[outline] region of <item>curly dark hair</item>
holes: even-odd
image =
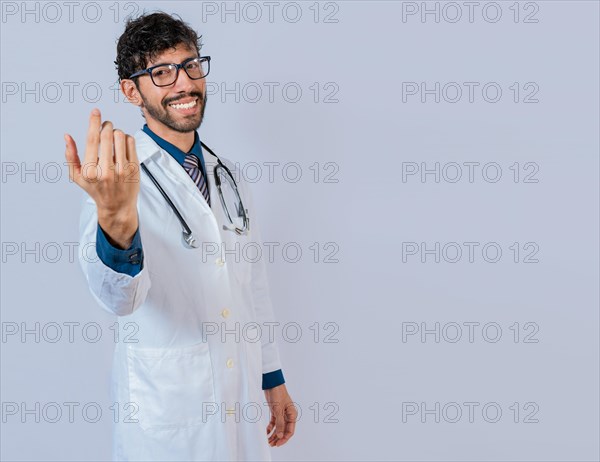
[[[128,18],[125,30],[118,40],[117,47],[117,57],[115,63],[118,74],[119,80],[126,79],[135,72],[146,68],[148,63],[164,51],[175,47],[180,44],[184,44],[199,54],[202,46],[201,37],[188,24],[164,12],[157,12],[149,14],[144,14],[136,18]]]

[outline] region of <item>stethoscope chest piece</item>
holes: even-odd
[[[198,248],[200,245],[193,235],[191,233],[187,233],[184,229],[182,232],[182,240],[185,246],[192,249]]]

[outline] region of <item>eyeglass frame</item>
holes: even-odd
[[[177,81],[180,69],[183,69],[188,77],[192,80],[199,80],[205,78],[209,74],[210,70],[210,66],[211,56],[199,56],[197,57],[192,57],[185,60],[179,64],[175,63],[166,63],[158,64],[154,66],[139,71],[131,75],[128,79],[132,79],[146,74],[150,75],[151,80],[154,85],[158,87],[164,87],[172,85]],[[164,85],[157,85],[154,80],[152,73],[153,69],[163,66],[175,66],[176,73],[174,81],[172,83]],[[208,69],[205,75],[199,78],[192,78],[184,66],[190,62],[194,60],[201,60],[205,59],[208,64]]]

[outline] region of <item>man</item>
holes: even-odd
[[[200,57],[200,38],[188,25],[163,13],[153,13],[129,21],[117,45],[117,65],[121,90],[130,102],[139,107],[147,124],[132,137],[115,128],[94,109],[91,114],[83,163],[79,159],[74,139],[65,134],[67,160],[71,179],[88,193],[80,221],[81,249],[93,241],[98,256],[80,255],[80,261],[93,296],[104,309],[119,316],[119,321],[135,326],[137,343],[118,342],[115,348],[112,394],[121,411],[114,433],[113,459],[118,460],[270,460],[269,446],[281,446],[293,436],[297,412],[286,389],[276,344],[268,328],[273,319],[264,260],[250,262],[235,252],[250,242],[261,243],[252,198],[245,182],[228,161],[221,159],[236,179],[242,206],[228,207],[219,195],[213,168],[220,163],[214,154],[203,149],[197,131],[202,121],[206,102],[206,78],[211,58]],[[181,234],[183,225],[177,214],[181,215],[197,246],[186,245]],[[249,218],[234,233],[231,215],[245,217]],[[261,417],[270,414],[266,429]],[[162,193],[149,175],[159,183]],[[141,172],[140,163],[149,171]]]

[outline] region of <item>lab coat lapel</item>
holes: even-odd
[[[204,212],[211,212],[210,208],[202,194],[191,178],[181,165],[169,154],[158,146],[142,129],[135,133],[137,155],[140,162],[145,164],[180,211],[184,209],[190,195],[195,202],[201,206]],[[209,187],[212,187],[212,182],[209,181]],[[213,192],[211,188],[210,193],[212,198]],[[150,182],[151,187],[156,187]]]

